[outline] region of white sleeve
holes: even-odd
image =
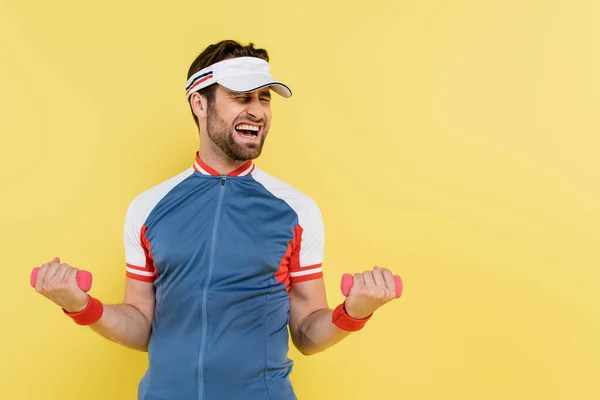
[[[149,243],[146,236],[146,227],[144,224],[146,215],[146,211],[137,197],[129,206],[126,215],[123,237],[124,243],[126,266],[126,276],[133,279],[149,282],[153,282],[156,277],[156,269],[152,260]]]
[[[325,236],[324,225],[322,215],[316,203],[311,199],[306,206],[299,210],[299,225],[295,231],[296,240],[294,241],[296,245],[290,261],[290,282],[299,282],[323,277],[322,269],[325,241]]]

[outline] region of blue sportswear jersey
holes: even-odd
[[[148,351],[148,367],[139,384],[138,400],[296,400],[290,378],[293,362],[288,357],[289,292],[293,283],[322,278],[322,262],[324,246],[324,228],[319,208],[312,199],[261,170],[251,161],[227,176],[222,176],[201,161],[197,153],[194,165],[177,175],[143,192],[132,201],[127,210],[124,232],[127,277],[153,283],[156,291],[156,303]]]

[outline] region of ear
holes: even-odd
[[[194,113],[199,120],[205,119],[207,115],[207,99],[196,92],[191,95],[189,102],[192,109]]]

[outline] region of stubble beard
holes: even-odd
[[[239,161],[245,161],[254,159],[260,156],[266,136],[266,132],[263,133],[259,144],[249,143],[244,145],[236,142],[233,137],[236,133],[232,131],[235,124],[230,127],[220,117],[215,109],[210,103],[208,106],[207,134],[211,141],[229,157],[234,160]]]

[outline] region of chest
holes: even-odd
[[[185,195],[174,193],[157,207],[149,220],[147,234],[151,248],[150,252],[158,272],[157,285],[173,282],[204,282],[208,277],[215,282],[239,283],[265,280],[274,275],[286,261],[293,238],[294,227],[298,224],[297,215],[285,202],[262,191],[236,182],[225,185],[211,185]]]

